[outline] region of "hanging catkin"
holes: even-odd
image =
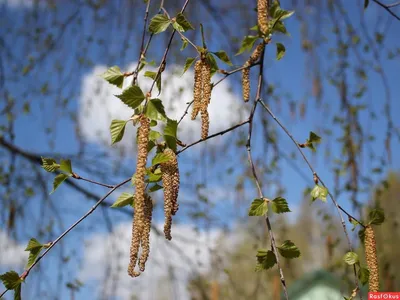
[[[257,8],[258,26],[260,31],[265,35],[268,31],[268,0],[258,0],[257,3]]]
[[[142,273],[145,269],[145,265],[147,261],[150,251],[150,233],[151,227],[152,213],[153,205],[152,200],[150,196],[146,195],[145,197],[144,214],[144,226],[141,239],[142,254],[139,260],[139,268]]]
[[[369,224],[365,229],[365,240],[364,238],[366,256],[366,260],[370,274],[369,277],[369,292],[379,292],[379,272],[377,254],[375,236],[373,229]]]
[[[163,153],[170,157],[170,160],[161,164],[162,179],[164,190],[164,211],[165,217],[164,232],[166,239],[171,240],[172,238],[171,234],[172,216],[177,212],[178,208],[178,204],[177,200],[178,198],[180,178],[178,164],[177,160],[176,155],[172,149],[166,148]]]
[[[255,48],[255,49],[249,59],[248,59],[244,65],[245,68],[242,71],[242,84],[243,98],[245,102],[248,102],[250,97],[250,66],[257,62],[260,58],[264,49],[266,43],[262,42]]]
[[[193,120],[196,118],[200,110],[202,97],[202,62],[203,61],[199,60],[195,62],[194,71],[194,79],[193,104],[193,108],[191,118]]]
[[[135,179],[136,191],[135,189],[134,214],[132,229],[132,237],[130,251],[130,262],[128,268],[128,274],[133,277],[139,276],[141,274],[135,271],[136,264],[143,230],[145,226],[145,183],[146,167],[148,151],[147,152],[148,139],[150,128],[150,121],[146,116],[142,115],[140,117],[140,126],[138,130],[138,135],[137,139],[138,149],[137,161]]]
[[[199,112],[201,113],[202,127],[201,136],[204,140],[208,135],[209,129],[209,121],[208,106],[210,102],[211,98],[212,85],[211,82],[211,67],[203,55],[202,58],[196,62],[195,66],[194,87],[194,100],[192,114],[192,121],[196,118]]]

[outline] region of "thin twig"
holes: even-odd
[[[394,17],[398,20],[400,21],[400,16],[399,16],[393,12],[390,8],[393,7],[400,5],[400,2],[398,2],[391,4],[385,4],[377,0],[373,0],[374,2],[383,8],[387,11]]]
[[[86,181],[94,184],[109,188],[114,188],[114,185],[111,185],[102,183],[89,179],[82,177],[79,175],[75,173],[72,173],[72,176],[74,179]]]
[[[184,147],[180,150],[175,153],[178,154],[179,154],[191,147],[197,144],[202,142],[220,135],[222,135],[244,125],[245,124],[249,123],[249,120],[246,120],[231,127],[217,133],[210,135],[203,139],[201,139],[195,142]]]

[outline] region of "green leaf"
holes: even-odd
[[[54,179],[53,184],[53,189],[50,194],[52,194],[69,176],[65,174],[61,174],[57,175]]]
[[[353,265],[359,262],[359,260],[358,255],[354,252],[347,252],[344,256],[343,258],[344,262],[348,264],[349,265]]]
[[[21,283],[16,287],[14,289],[14,300],[19,300],[23,299],[21,297]]]
[[[232,63],[229,58],[226,52],[222,50],[221,50],[217,52],[211,52],[216,56],[220,59],[220,60],[229,65],[232,66]]]
[[[377,225],[381,225],[384,222],[385,218],[384,211],[381,209],[373,209],[369,214],[369,220],[370,218],[369,224]]]
[[[177,130],[177,126],[178,124],[176,120],[167,119],[167,124],[164,130],[164,138],[168,148],[170,148],[174,151],[176,151]]]
[[[149,140],[151,141],[155,141],[162,136],[161,135],[159,132],[152,130],[151,130],[149,134]]]
[[[156,79],[157,73],[157,72],[150,71],[146,71],[144,74],[145,77],[148,77],[154,80]],[[156,84],[157,86],[158,91],[161,92],[162,79],[161,78],[161,72],[159,76],[158,76]]]
[[[163,188],[161,185],[155,184],[151,187],[150,187],[148,191],[150,192],[154,192]]]
[[[286,49],[285,48],[283,44],[279,43],[276,44],[277,49],[276,54],[276,59],[278,60],[282,59],[285,54]]]
[[[184,67],[184,69],[182,75],[189,69],[196,59],[197,58],[190,57],[189,56],[186,60]]]
[[[160,33],[164,31],[168,28],[171,23],[171,21],[167,16],[160,14],[158,14],[152,18],[150,22],[149,29],[152,33],[156,34]]]
[[[326,197],[327,199],[328,192],[327,188],[324,187],[319,185],[315,185],[315,186],[311,192],[312,201],[314,201],[317,199],[319,199],[325,202],[326,202]]]
[[[107,71],[101,75],[103,78],[111,84],[112,84],[120,88],[122,88],[124,79],[124,75],[123,74],[118,66],[114,66],[110,68]]]
[[[289,208],[288,204],[285,198],[280,197],[276,197],[271,203],[271,205],[272,211],[278,214],[282,213],[291,212]]]
[[[165,112],[164,107],[161,100],[156,98],[155,99],[151,99],[148,103],[146,109],[145,114],[149,119],[153,120],[157,120],[166,121],[167,119],[166,113]]]
[[[43,247],[43,245],[34,238],[31,238],[28,243],[27,247],[26,247],[25,251],[31,251],[31,250]]]
[[[72,169],[71,162],[69,159],[65,160],[61,159],[60,162],[60,170],[65,172],[69,174],[72,174],[73,173]]]
[[[312,143],[320,143],[321,141],[321,137],[316,134],[315,133],[311,131],[309,135],[309,137],[308,141]]]
[[[290,35],[287,30],[283,22],[281,21],[275,21],[277,22],[270,21],[269,24],[270,24],[270,28],[272,28],[272,32],[278,32],[284,34],[288,36],[290,36]]]
[[[122,139],[124,135],[125,127],[128,121],[122,120],[112,120],[112,122],[110,126],[111,138],[111,143],[112,145],[118,142]]]
[[[363,228],[359,230],[358,235],[360,240],[362,244],[364,244],[365,236],[365,228]]]
[[[154,173],[150,171],[147,172],[148,176],[148,182],[157,182],[161,180],[162,178],[162,176],[161,169],[157,168],[154,172]]]
[[[354,227],[350,230],[354,231],[358,225],[359,224],[358,221],[354,220],[356,219],[350,218],[350,221],[353,226]]]
[[[369,4],[369,0],[364,0],[364,9],[368,9],[367,8]]]
[[[169,155],[162,153],[157,153],[153,159],[152,160],[152,166],[166,162],[167,162],[172,159],[171,158]]]
[[[123,207],[128,205],[132,205],[133,207],[134,199],[134,195],[129,193],[123,192],[118,198],[111,206],[112,208]]]
[[[52,158],[47,158],[41,157],[42,161],[42,168],[46,170],[48,172],[54,172],[61,167],[60,166],[60,165],[56,163],[56,160]]]
[[[217,62],[214,57],[211,53],[207,53],[206,58],[207,61],[211,68],[211,75],[213,75],[217,70],[218,72],[219,68]]]
[[[137,108],[142,102],[145,98],[145,97],[141,89],[137,86],[131,86],[123,91],[121,95],[114,95],[117,97],[122,100],[122,102],[128,106],[133,109]]]
[[[36,247],[29,250],[30,254],[29,252],[28,261],[26,267],[25,267],[26,269],[30,267],[36,260],[40,253],[43,248],[43,246],[41,245],[38,247]],[[26,249],[25,251],[27,251]]]
[[[187,40],[182,38],[181,41],[182,39],[182,48],[181,46],[180,51],[183,51],[188,45],[188,41]]]
[[[256,199],[252,201],[248,215],[251,216],[263,216],[267,213],[268,209],[268,204],[266,200],[262,199]]]
[[[245,36],[244,40],[243,40],[240,48],[237,54],[235,55],[238,55],[246,51],[250,51],[253,48],[254,44],[259,37],[257,36]]]
[[[22,281],[19,276],[15,271],[9,271],[5,273],[0,275],[0,279],[6,288],[12,290],[16,288],[20,285]]]
[[[176,17],[176,21],[174,22],[173,23],[173,27],[177,30],[181,32],[184,32],[190,30],[194,30],[194,28],[191,24],[182,13],[178,13]]]
[[[358,272],[358,278],[359,278],[361,283],[363,284],[361,285],[365,285],[369,281],[369,277],[370,273],[368,269],[364,267],[360,267],[359,271]]]
[[[262,249],[260,250],[258,250],[258,252],[256,256],[258,262],[256,266],[256,271],[266,270],[272,268],[276,263],[276,257],[272,250],[267,250],[269,251]]]
[[[289,240],[285,240],[282,245],[277,247],[280,254],[284,257],[290,259],[299,257],[301,255],[300,251],[296,245],[291,241]]]

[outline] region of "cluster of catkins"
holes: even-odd
[[[139,119],[140,123],[137,136],[138,152],[135,179],[136,188],[134,198],[134,215],[132,227],[132,237],[130,251],[130,262],[128,268],[128,274],[133,277],[138,277],[141,273],[135,270],[137,263],[141,272],[145,271],[145,265],[149,255],[150,249],[150,234],[153,204],[151,197],[145,193],[146,185],[145,181],[146,171],[146,167],[148,152],[148,145],[150,129],[150,121],[145,115],[141,115]],[[172,216],[178,211],[178,204],[177,200],[178,196],[180,179],[178,165],[176,155],[173,150],[166,148],[163,153],[170,157],[170,160],[161,164],[162,178],[164,189],[164,200],[165,222],[164,230],[166,239],[171,240],[171,230]],[[138,261],[139,250],[140,246],[142,251]]]
[[[211,96],[212,85],[211,84],[211,67],[204,56],[202,55],[201,59],[196,62],[194,68],[194,95],[193,108],[191,118],[193,120],[196,118],[199,112],[201,113],[202,127],[201,134],[201,138],[203,139],[207,138],[209,130],[209,121],[208,106],[210,102]]]
[[[375,235],[372,227],[369,224],[365,229],[365,237],[364,241],[366,257],[366,260],[370,274],[369,275],[369,292],[379,292],[379,272],[376,246]]]

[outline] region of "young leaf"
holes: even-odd
[[[150,22],[149,29],[152,33],[156,34],[160,33],[164,31],[168,28],[171,23],[171,22],[166,15],[158,14],[152,18]]]
[[[111,84],[112,84],[120,88],[122,88],[124,79],[124,75],[123,74],[118,66],[114,66],[110,68],[107,71],[101,75],[103,78]]]
[[[347,252],[344,256],[343,258],[344,262],[348,264],[349,265],[353,265],[359,262],[359,260],[358,255],[354,252]]]
[[[237,54],[235,55],[238,55],[246,51],[250,51],[253,48],[254,44],[259,37],[257,36],[246,36],[242,42],[241,46]]]
[[[155,141],[162,136],[161,135],[159,132],[152,130],[151,130],[149,134],[149,140],[151,141]]]
[[[188,45],[188,41],[185,39],[181,39],[182,41],[182,48],[181,46],[180,51],[183,51]]]
[[[320,143],[321,141],[321,137],[316,134],[315,133],[311,131],[309,134],[309,137],[308,142],[315,143]]]
[[[219,71],[219,68],[217,62],[214,57],[211,53],[207,53],[206,58],[207,61],[211,67],[211,75],[213,75],[218,69]]]
[[[288,240],[286,240],[281,246],[277,247],[280,254],[284,257],[290,259],[299,257],[301,254],[299,249],[295,245],[292,241]]]
[[[28,243],[27,247],[26,247],[25,251],[31,251],[31,250],[43,247],[43,245],[34,238],[31,238]]]
[[[328,192],[327,188],[324,187],[319,185],[315,185],[315,186],[311,192],[312,201],[314,201],[317,199],[319,199],[325,202],[326,202],[326,197],[327,199]]]
[[[248,215],[251,216],[263,216],[267,213],[268,209],[268,204],[266,200],[262,199],[254,199],[250,207]]]
[[[69,176],[65,174],[61,174],[57,175],[54,179],[53,184],[53,189],[50,194],[52,194]]]
[[[153,159],[152,160],[152,166],[169,161],[172,158],[168,155],[163,153],[157,153]]]
[[[10,271],[0,275],[0,279],[6,288],[12,290],[19,286],[20,285],[22,281],[19,276],[15,271]]]
[[[74,173],[72,171],[71,161],[69,160],[65,160],[61,159],[60,162],[60,170],[66,172],[66,173],[70,174]]]
[[[258,250],[257,256],[256,254],[257,260],[256,271],[266,270],[272,268],[276,263],[276,257],[274,253],[270,250],[265,250],[261,249],[263,250]]]
[[[363,228],[359,230],[358,235],[360,240],[362,244],[364,244],[365,236],[365,228]]]
[[[229,58],[226,52],[222,50],[221,50],[217,52],[211,52],[216,56],[220,59],[220,60],[229,65],[232,66],[232,63]]]
[[[111,138],[111,143],[112,145],[120,141],[123,137],[125,129],[125,127],[128,121],[122,120],[112,120],[112,122],[110,126]]]
[[[157,184],[154,184],[154,185],[150,187],[148,191],[150,192],[154,192],[163,188],[163,187]]]
[[[184,32],[190,30],[194,30],[194,28],[191,24],[182,13],[178,13],[176,17],[176,21],[174,22],[173,23],[173,27],[177,30],[181,32]]]
[[[147,172],[148,176],[148,182],[157,182],[161,180],[162,178],[162,174],[160,169],[158,168],[153,172],[155,173],[153,173],[149,171]]]
[[[175,151],[176,151],[177,130],[177,126],[178,124],[176,120],[167,119],[167,124],[164,130],[164,138],[166,143],[168,147]]]
[[[149,119],[153,120],[157,120],[166,121],[167,119],[166,113],[165,112],[164,107],[161,100],[156,98],[155,99],[151,99],[148,103],[146,109],[145,114]]]
[[[122,100],[122,102],[128,106],[133,109],[137,108],[142,102],[145,98],[145,97],[141,89],[137,86],[131,86],[123,91],[121,95],[114,95],[117,97]]]
[[[384,211],[381,209],[373,209],[369,214],[369,220],[370,218],[369,224],[377,225],[381,225],[384,222],[385,218]]]
[[[286,49],[285,48],[283,44],[279,43],[276,44],[277,49],[276,54],[276,59],[278,60],[282,59],[285,54]]]
[[[186,60],[184,67],[184,69],[182,75],[189,69],[195,60],[197,58],[188,57]]]
[[[364,267],[360,267],[359,271],[358,272],[358,278],[359,278],[361,283],[363,284],[361,285],[365,285],[369,281],[369,277],[370,273],[368,269]]]
[[[111,207],[113,208],[122,207],[129,205],[132,205],[133,207],[134,199],[134,195],[129,193],[123,192],[118,198],[112,205]]]
[[[27,264],[25,268],[29,268],[36,260],[40,253],[43,248],[43,245],[39,245],[41,246],[33,248],[29,250],[24,249],[26,250],[24,251],[30,251]]]
[[[61,167],[60,166],[60,165],[55,162],[57,161],[51,158],[47,158],[41,157],[42,161],[42,168],[46,170],[48,172],[54,172]]]
[[[157,72],[150,71],[146,71],[144,74],[145,77],[148,77],[154,80],[156,79],[157,73]],[[157,79],[156,86],[157,84],[157,88],[160,94],[161,91],[161,86],[162,82],[161,77],[161,73],[160,73]]]
[[[276,197],[271,203],[271,205],[272,211],[278,214],[287,212],[291,212],[290,210],[287,202],[286,199],[285,199],[281,197]]]

